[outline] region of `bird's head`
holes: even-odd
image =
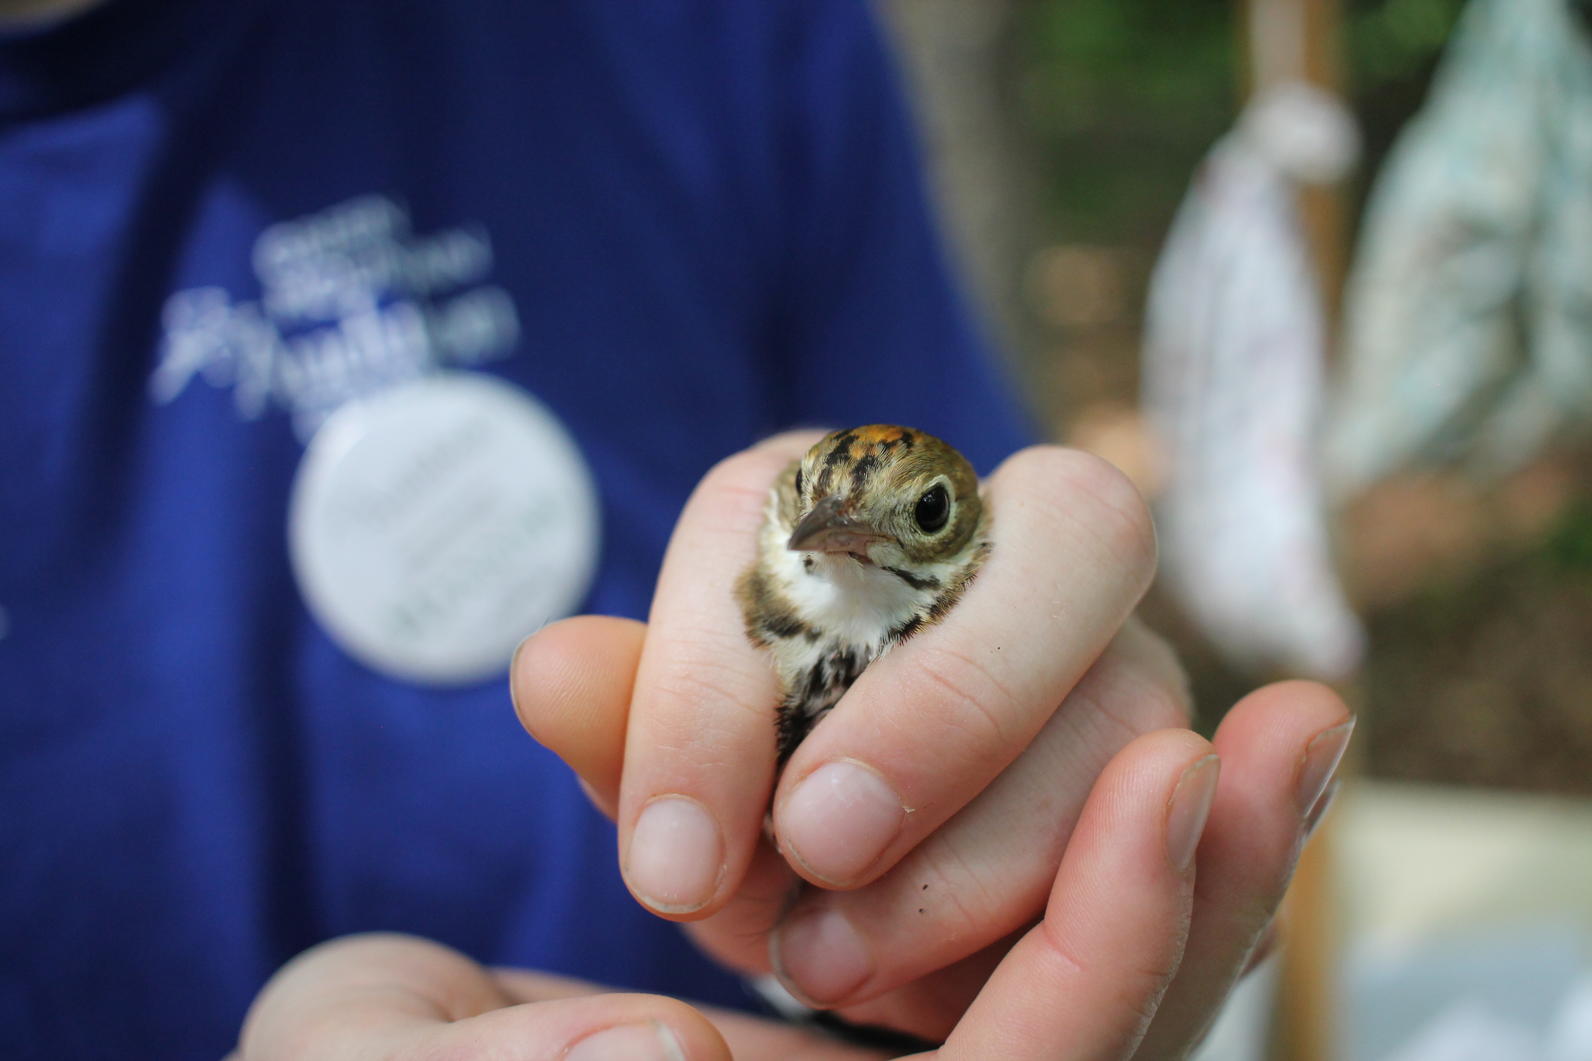
[[[890,425],[872,425],[830,433],[813,446],[802,459],[795,475],[796,522],[788,543],[790,550],[848,555],[857,561],[887,567],[916,567],[953,559],[972,543],[982,512],[977,479],[970,464],[958,451],[939,439],[912,429]]]

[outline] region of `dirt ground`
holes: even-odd
[[[1592,489],[1592,453],[1554,457],[1493,488],[1479,489],[1452,477],[1414,477],[1387,483],[1355,505],[1343,523],[1343,574],[1369,634],[1367,658],[1359,674],[1340,688],[1362,718],[1356,742],[1360,770],[1372,777],[1592,796]],[[1206,727],[1254,682],[1223,665],[1164,599],[1154,594],[1147,607],[1157,625],[1178,642],[1190,670]]]
[[[1592,457],[1584,453],[1545,460],[1495,489],[1480,491],[1453,480],[1416,480],[1389,484],[1356,507],[1349,525],[1349,573],[1368,622],[1372,645],[1361,684],[1368,771],[1377,776],[1592,795],[1592,489]]]

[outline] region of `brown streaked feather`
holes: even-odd
[[[783,763],[818,719],[828,712],[867,665],[881,653],[942,619],[960,598],[989,551],[989,513],[979,497],[977,477],[963,455],[936,437],[900,425],[870,425],[830,433],[775,478],[759,540],[759,560],[736,582],[749,640],[773,652],[782,690],[776,725],[778,762]],[[880,537],[861,554],[807,553],[795,562],[787,550],[790,533],[822,501],[872,529]],[[928,531],[916,523],[916,504],[935,483],[947,485],[952,506],[948,525]],[[806,578],[841,578],[829,586],[868,587],[815,593]],[[878,574],[861,579],[834,565],[853,563]],[[847,604],[849,593],[860,593],[855,606]]]

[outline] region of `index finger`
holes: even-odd
[[[758,531],[775,476],[819,438],[817,431],[780,435],[720,463],[707,475],[687,503],[674,532],[660,574],[629,713],[618,820],[622,875],[633,896],[656,913],[676,919],[699,920],[722,907],[743,877],[758,841],[775,771],[774,710],[780,695],[769,658],[748,640],[733,583],[754,559]]]

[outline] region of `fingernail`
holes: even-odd
[[[575,775],[579,787],[594,808],[612,820],[615,816],[615,808],[609,800],[603,798],[599,792],[585,778]]]
[[[787,801],[777,821],[780,844],[816,878],[833,886],[845,886],[859,878],[879,857],[900,832],[906,813],[899,796],[877,772],[855,761],[837,760],[821,767],[802,781]]]
[[[1277,950],[1282,934],[1277,922],[1273,920],[1267,924],[1260,938],[1251,950],[1244,967],[1245,975],[1263,963]]]
[[[1355,718],[1320,732],[1309,742],[1301,759],[1296,792],[1296,803],[1301,816],[1308,815],[1321,797],[1333,775],[1345,751],[1355,725]]]
[[[1335,778],[1328,785],[1306,816],[1303,829],[1304,835],[1307,840],[1312,836],[1328,812],[1341,788],[1341,781]]]
[[[658,1021],[608,1027],[579,1040],[569,1048],[565,1055],[565,1061],[617,1061],[621,1059],[640,1061],[686,1061],[686,1056],[679,1040],[671,1028]]]
[[[1216,792],[1220,769],[1220,760],[1216,754],[1209,754],[1186,768],[1171,797],[1167,820],[1168,858],[1179,873],[1186,872],[1192,863]]]
[[[521,640],[516,646],[512,654],[508,673],[511,699],[511,704],[516,712],[519,712],[516,687],[514,677],[517,672],[517,663],[520,656],[527,643],[534,637],[536,633],[532,633]]]
[[[632,832],[624,868],[624,877],[631,890],[648,906],[662,913],[689,913],[706,905],[711,899],[723,871],[724,851],[718,824],[698,801],[685,796],[666,796],[657,798],[645,806]]]
[[[818,1008],[840,1002],[862,985],[873,974],[873,963],[865,947],[844,915],[834,910],[821,909],[797,915],[776,929],[770,940],[770,960],[782,982],[805,1003]]]

